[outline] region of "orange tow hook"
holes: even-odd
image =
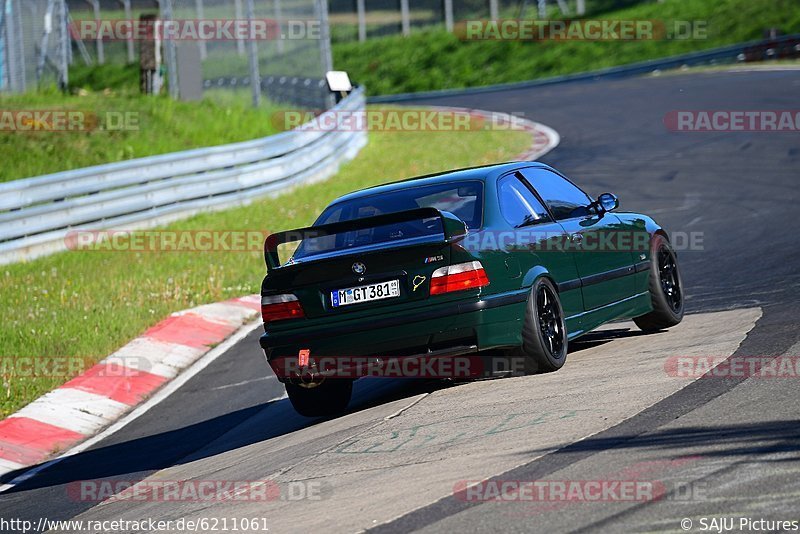
[[[310,349],[300,349],[298,355],[298,365],[300,368],[308,366],[310,358]]]

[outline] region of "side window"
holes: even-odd
[[[549,219],[546,209],[527,186],[514,175],[509,175],[501,179],[498,185],[499,204],[501,213],[507,222],[515,227],[519,227],[544,221]]]
[[[539,169],[526,169],[522,171],[524,176],[539,194],[550,209],[557,221],[561,220],[592,215],[587,206],[593,201],[588,195],[569,181],[550,171]]]

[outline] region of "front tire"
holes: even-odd
[[[292,405],[299,414],[308,417],[324,417],[336,415],[345,410],[351,399],[353,380],[338,378],[334,379],[328,378],[310,388],[306,385],[298,385],[287,382],[285,386],[287,394]]]
[[[548,278],[538,278],[532,287],[530,296],[527,303],[526,315],[522,333],[523,342],[521,351],[525,359],[525,369],[527,373],[542,372],[551,372],[560,369],[566,361],[568,341],[563,309],[556,288]]]
[[[684,314],[684,307],[683,286],[676,255],[666,238],[658,234],[653,237],[651,248],[651,262],[649,280],[649,289],[653,310],[649,313],[633,319],[635,324],[642,330],[646,332],[653,332],[674,326],[681,322]]]

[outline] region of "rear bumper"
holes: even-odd
[[[263,334],[259,341],[268,361],[280,380],[284,380],[296,370],[299,350],[308,349],[313,359],[341,359],[351,361],[353,357],[371,357],[381,361],[411,357],[419,358],[429,354],[433,357],[449,356],[521,343],[521,329],[528,290],[519,291],[478,297],[405,311],[407,312],[380,315],[364,320],[346,320],[315,327],[302,327]],[[366,371],[359,376],[370,374]]]

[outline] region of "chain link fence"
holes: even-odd
[[[359,40],[397,34],[407,35],[416,30],[433,27],[443,27],[451,31],[461,21],[478,19],[555,18],[587,16],[599,12],[627,7],[645,2],[654,2],[659,0],[329,0],[331,36],[334,43]]]
[[[330,107],[333,102],[324,79],[325,72],[332,70],[327,0],[0,0],[0,91],[21,92],[52,84],[68,85],[69,66],[79,62],[88,66],[138,64],[142,39],[120,38],[119,30],[126,23],[137,23],[142,15],[153,15],[164,25],[170,20],[181,28],[201,28],[206,23],[219,31],[209,36],[165,37],[159,50],[160,72],[171,95],[176,98],[191,94],[224,99],[250,99],[257,106],[263,98],[271,102],[323,109]],[[231,36],[221,29],[225,22],[234,23],[243,21],[261,21],[269,30],[267,36]],[[88,37],[77,29],[87,22],[94,23],[95,33]]]
[[[250,81],[258,78],[262,94],[268,101],[297,104],[312,107],[329,107],[327,86],[324,81],[324,73],[332,69],[330,43],[324,21],[327,17],[327,0],[171,0],[173,19],[233,20],[252,19],[268,21],[274,38],[246,40],[241,39],[197,41],[202,67],[202,76],[205,91],[214,94],[239,90],[254,95]],[[178,46],[190,46],[196,43],[179,43]]]
[[[64,87],[68,81],[68,71],[67,66],[71,58],[71,49],[66,25],[67,15],[64,0],[0,0],[0,91],[22,92],[44,85],[58,84]]]

